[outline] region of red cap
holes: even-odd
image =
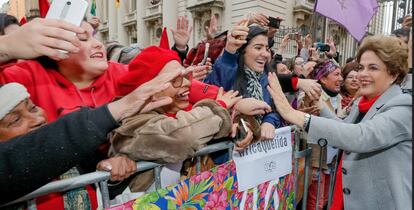
[[[131,92],[144,83],[151,80],[156,77],[163,67],[169,62],[175,60],[181,63],[180,57],[178,55],[175,51],[154,46],[151,46],[146,48],[142,51],[129,63],[128,68],[129,72],[120,79],[117,84],[119,93],[120,97],[126,95]]]

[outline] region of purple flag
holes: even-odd
[[[317,0],[315,11],[343,25],[354,38],[360,42],[364,36],[366,28],[373,16],[377,11],[379,7],[377,0]]]

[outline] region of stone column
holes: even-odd
[[[109,41],[113,41],[115,40],[117,41],[119,37],[118,38],[117,27],[118,22],[117,13],[117,9],[115,5],[115,1],[109,1],[108,4],[109,10],[108,15],[108,19],[109,37]]]
[[[145,47],[149,45],[149,34],[148,29],[143,18],[145,17],[145,10],[148,5],[148,0],[136,0],[137,2],[137,40],[138,46],[143,47]]]
[[[126,15],[129,14],[129,10],[127,8],[127,1],[119,1],[121,2],[119,8],[116,8],[117,16],[117,25],[116,27],[118,39],[117,40],[120,44],[125,45],[129,45],[128,34],[127,35],[126,28],[121,24],[124,22],[125,18]]]
[[[173,39],[172,34],[170,31],[171,28],[176,29],[176,25],[178,16],[178,0],[163,0],[162,3],[162,25],[165,27],[167,27],[168,36],[170,45],[172,46],[174,44],[174,40]]]

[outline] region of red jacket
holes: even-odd
[[[51,69],[45,70],[37,61],[24,61],[10,67],[5,68],[0,75],[0,83],[17,82],[25,86],[30,94],[33,103],[43,108],[47,114],[49,122],[53,122],[59,117],[63,115],[79,109],[80,106],[97,107],[109,102],[116,96],[116,81],[127,72],[127,65],[109,62],[109,66],[105,73],[97,78],[90,86],[79,90],[73,83],[62,76],[58,71]]]
[[[68,113],[78,110],[80,106],[97,107],[109,102],[117,95],[116,85],[116,81],[127,72],[127,66],[125,65],[110,62],[108,68],[103,75],[99,77],[88,87],[79,90],[73,83],[63,77],[58,71],[51,69],[45,70],[37,61],[24,61],[12,66],[5,66],[4,70],[0,73],[0,83],[17,82],[24,85],[28,90],[31,96],[31,100],[37,105],[43,108],[47,114],[49,122],[55,121],[59,117]],[[55,193],[37,198],[37,210],[60,209],[64,209],[63,204],[63,198],[60,193]],[[95,190],[90,186],[86,186],[91,203],[92,209],[97,209],[97,204]]]
[[[127,66],[121,64],[109,62],[109,68],[88,87],[79,90],[73,83],[62,76],[58,71],[51,69],[45,70],[37,61],[24,61],[12,66],[7,66],[0,74],[0,83],[18,82],[26,87],[31,96],[33,103],[43,108],[47,114],[49,122],[55,121],[59,117],[68,113],[78,110],[80,106],[97,107],[109,102],[116,96],[118,92],[116,82],[120,78],[127,72]],[[211,98],[215,99],[217,95],[218,87],[213,85],[209,85],[193,80],[190,89],[190,102],[195,103],[204,98]],[[37,198],[37,210],[48,209],[63,209],[63,201],[62,196],[58,193],[55,193]],[[93,209],[97,207],[94,189],[87,185],[87,188]]]

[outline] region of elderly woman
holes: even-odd
[[[236,96],[238,91],[229,91],[224,94],[222,88],[217,95],[216,100],[210,99],[204,99],[193,105],[189,99],[191,80],[189,76],[191,72],[184,76],[180,76],[172,81],[172,85],[158,94],[156,98],[169,97],[173,99],[172,103],[161,107],[155,111],[144,114],[132,116],[123,120],[120,127],[114,131],[110,138],[112,145],[110,153],[117,156],[121,154],[128,155],[131,159],[153,161],[160,163],[169,163],[161,170],[161,181],[164,187],[179,182],[182,161],[194,155],[195,151],[211,140],[228,136],[232,126],[230,115],[228,110],[242,98]],[[182,67],[180,63],[180,58],[175,51],[152,46],[143,50],[129,65],[129,73],[122,78],[118,83],[120,94],[125,95],[140,85],[156,76],[168,73]],[[147,171],[134,178],[130,186],[132,192],[140,192],[152,189],[154,175],[151,171]],[[151,62],[151,58],[160,58],[155,62]],[[251,138],[253,134],[249,132]]]
[[[404,209],[411,205],[412,189],[411,185],[412,179],[411,167],[412,153],[412,97],[408,94],[403,94],[399,85],[407,73],[407,47],[405,43],[394,37],[374,36],[365,39],[359,49],[356,60],[359,64],[358,71],[358,79],[360,86],[361,99],[354,104],[348,117],[342,121],[338,119],[328,119],[306,114],[291,108],[285,98],[275,75],[269,75],[269,90],[279,112],[286,120],[308,131],[308,142],[324,144],[325,139],[328,145],[337,147],[345,151],[342,155],[342,160],[338,168],[337,179],[335,183],[334,202],[333,207],[348,209]],[[321,110],[321,115],[336,118],[325,110]]]

